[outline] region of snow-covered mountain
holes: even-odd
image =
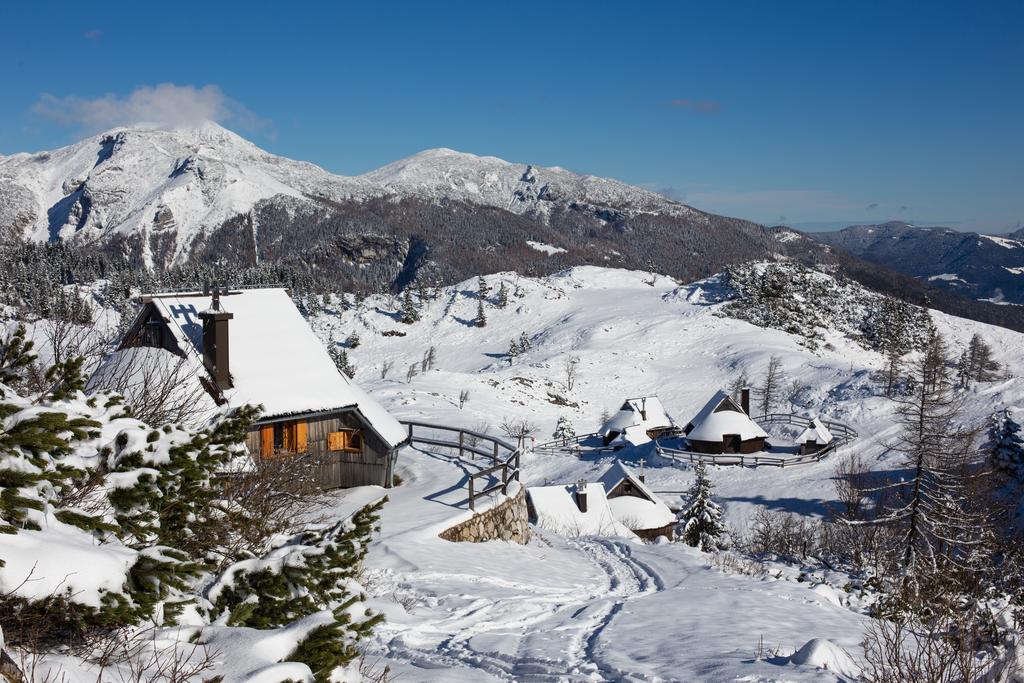
[[[597,265],[654,271],[689,282],[739,263],[790,255],[812,266],[825,265],[872,288],[918,302],[930,299],[939,310],[1024,330],[1024,309],[970,300],[934,281],[916,280],[827,246],[808,235],[699,211],[651,192],[618,181],[444,149],[429,150],[356,177],[336,176],[313,164],[277,157],[214,123],[172,130],[143,126],[115,129],[54,151],[0,157],[0,244],[21,240],[87,245],[107,256],[105,270],[146,268],[160,273],[170,267],[213,263],[238,269],[264,263],[318,290],[398,290],[415,281],[449,285],[479,273],[514,270],[524,275],[547,275],[572,266]]]
[[[429,150],[358,177],[336,176],[312,164],[272,155],[216,123],[208,122],[195,127],[170,130],[141,126],[111,130],[54,151],[0,157],[0,235],[43,241],[104,242],[114,236],[140,238],[145,263],[180,262],[189,256],[197,238],[210,234],[232,218],[250,213],[259,202],[290,199],[309,206],[318,201],[364,200],[377,197],[459,201],[521,214],[534,213],[542,220],[557,206],[572,203],[614,208],[617,213],[641,212],[699,216],[698,212],[653,193],[612,180],[578,175],[560,168],[542,168],[442,149]],[[166,247],[173,242],[167,253],[153,254],[157,242]]]

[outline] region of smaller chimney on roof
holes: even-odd
[[[640,468],[640,472],[638,478],[641,483],[645,483],[645,471],[644,467],[645,463],[645,459],[641,458],[639,461]]]
[[[587,482],[583,479],[581,479],[576,482],[575,501],[581,513],[587,513],[587,492],[586,494]]]
[[[744,413],[746,413],[749,417],[750,413],[750,392],[749,388],[743,388],[741,391],[741,407]]]
[[[227,293],[226,287],[214,285],[207,285],[204,289],[204,294],[211,295],[211,307],[198,315],[203,320],[203,356],[204,364],[211,375],[216,386],[221,390],[232,388],[232,384],[229,363],[229,321],[233,318],[233,314],[220,308],[220,295]]]

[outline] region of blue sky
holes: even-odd
[[[663,192],[703,209],[765,222],[820,225],[900,219],[1000,232],[1024,222],[1024,3],[690,3],[499,3],[460,2],[355,4],[182,2],[170,3],[4,3],[0,10],[0,154],[59,147],[92,132],[143,117],[210,115],[272,152],[317,163],[335,173],[356,174],[430,147],[444,147],[611,177]]]

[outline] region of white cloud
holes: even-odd
[[[93,99],[74,96],[57,97],[51,94],[43,94],[32,108],[37,114],[63,125],[69,125],[91,130],[101,130],[122,125],[145,124],[170,128],[197,124],[208,120],[223,123],[232,123],[243,129],[258,130],[267,128],[267,122],[228,96],[216,85],[195,86],[164,83],[152,86],[140,86],[125,96],[110,93]]]

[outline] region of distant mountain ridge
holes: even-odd
[[[1005,235],[985,235],[977,233],[957,231],[941,227],[922,227],[900,222],[890,222],[885,224],[852,226],[836,232],[816,234],[816,238],[866,260],[896,270],[975,299],[1004,304],[1024,304],[1024,229]]]
[[[439,148],[425,151],[359,176],[338,176],[310,163],[275,156],[215,123],[180,129],[118,128],[54,151],[0,156],[0,243],[59,243],[94,252],[116,266],[160,271],[216,263],[228,277],[232,269],[270,263],[320,288],[369,291],[398,290],[413,282],[451,284],[479,274],[513,270],[524,275],[545,275],[571,266],[594,265],[647,270],[690,282],[746,261],[789,257],[854,278],[867,286],[920,303],[930,297],[935,308],[1024,331],[1024,310],[973,302],[932,283],[916,281],[823,244],[805,233],[707,213],[621,181]]]

